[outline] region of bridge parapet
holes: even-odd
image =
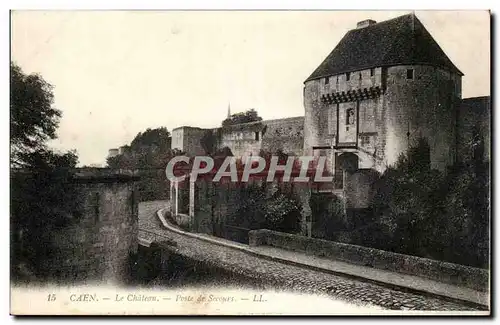
[[[278,232],[265,229],[249,231],[249,240],[250,246],[269,246],[333,259],[364,266],[421,277],[441,282],[465,287],[485,292],[488,290],[489,278],[488,270],[414,256],[385,251],[377,249],[355,245]]]
[[[143,229],[139,229],[138,234],[138,241],[139,245],[146,247],[150,247],[154,246],[161,247],[167,246],[172,247],[176,247],[177,243],[174,241],[165,237],[165,235],[161,235],[149,230]]]

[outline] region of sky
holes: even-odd
[[[137,133],[149,128],[166,127],[169,131],[180,126],[217,127],[226,116],[229,103],[233,114],[253,108],[265,119],[303,116],[303,82],[333,49],[343,36],[361,20],[372,19],[379,22],[411,12],[409,11],[140,11],[13,11],[11,17],[11,59],[27,73],[39,73],[54,86],[55,107],[63,112],[58,131],[58,138],[50,143],[51,147],[63,151],[76,149],[81,165],[104,164],[109,149],[130,143]],[[463,73],[462,94],[463,98],[490,95],[490,17],[488,11],[416,11],[415,13],[453,62]]]

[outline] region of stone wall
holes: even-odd
[[[80,221],[48,234],[46,239],[55,244],[56,250],[45,263],[45,268],[50,269],[57,279],[89,283],[100,282],[118,284],[126,283],[129,279],[129,255],[137,251],[138,219],[138,203],[132,178],[120,176],[101,177],[87,176],[74,179],[76,190],[80,193],[81,209],[75,219]]]
[[[305,156],[318,155],[320,154],[313,151],[313,146],[331,145],[332,141],[331,136],[326,136],[321,132],[325,127],[321,127],[326,119],[327,131],[329,125],[332,130],[336,126],[336,122],[332,120],[334,117],[332,113],[333,111],[333,107],[328,110],[328,106],[323,104],[320,99],[320,87],[321,80],[312,80],[306,83],[304,87],[304,106],[305,110],[304,125],[304,146],[303,151]],[[335,131],[328,131],[336,133],[336,128]]]
[[[184,150],[184,127],[177,127],[179,128],[172,129],[171,136],[171,149],[175,149]]]
[[[234,156],[244,159],[250,156],[254,156],[258,155],[262,146],[262,137],[265,126],[262,122],[252,122],[250,123],[246,123],[227,126],[220,129],[216,134],[220,134],[220,139],[218,142],[218,148],[228,147]]]
[[[190,127],[180,127],[172,130],[172,137],[171,148],[184,151],[190,155],[196,155],[205,154],[200,142],[205,133],[211,131],[215,139],[216,147],[220,149],[226,147],[230,149],[234,156],[244,159],[251,156],[257,156],[263,150],[274,152],[281,150],[290,155],[302,155],[303,151],[304,135],[304,117],[287,118],[238,124],[221,128],[209,129],[205,129]]]
[[[369,208],[371,204],[374,193],[374,183],[378,180],[379,174],[375,171],[371,169],[360,169],[355,172],[351,174],[346,175],[345,189],[346,203],[346,208],[352,208],[356,209]]]
[[[460,160],[466,160],[472,158],[473,153],[471,149],[474,138],[475,129],[477,129],[484,142],[484,153],[483,160],[489,160],[491,156],[490,150],[491,142],[491,99],[488,95],[483,97],[467,98],[461,101],[458,114],[459,118],[457,134],[458,136],[458,154]]]
[[[307,223],[310,219],[310,211],[302,200],[306,198],[309,191],[306,184],[296,184],[278,181],[268,182],[262,178],[249,178],[249,182],[232,182],[228,179],[223,178],[218,182],[213,182],[209,177],[205,178],[199,178],[196,182],[184,181],[184,185],[179,184],[178,188],[190,186],[189,213],[177,216],[176,209],[179,199],[175,197],[176,186],[172,185],[171,191],[172,195],[170,212],[178,224],[197,232],[205,233],[238,241],[242,236],[246,236],[245,229],[257,229],[256,220],[247,220],[248,216],[242,217],[240,209],[242,201],[251,197],[257,200],[254,192],[250,194],[246,191],[252,186],[258,186],[257,190],[264,196],[257,199],[266,201],[265,197],[269,198],[277,190],[281,188],[281,192],[296,199],[303,209],[300,213],[301,220],[296,220],[297,231],[307,234]],[[232,239],[230,235],[236,236]]]
[[[224,237],[225,228],[223,229],[224,225],[230,223],[229,219],[236,213],[239,206],[240,193],[241,187],[246,185],[232,183],[228,181],[222,181],[217,183],[206,180],[202,180],[195,183],[195,200],[193,205],[194,211],[193,227],[198,232],[212,234],[217,236]]]
[[[444,171],[446,167],[452,165],[455,160],[456,136],[456,124],[457,118],[455,108],[460,99],[461,93],[461,77],[451,73],[435,67],[415,65],[416,66],[396,66],[387,68],[386,91],[384,95],[385,119],[385,144],[381,143],[377,151],[383,154],[385,165],[393,165],[397,160],[399,155],[407,150],[409,146],[415,144],[419,137],[427,139],[430,149],[431,167]],[[406,75],[408,69],[413,69],[414,73],[413,79],[408,79]]]
[[[287,118],[240,124],[221,129],[221,138],[218,144],[219,148],[226,147],[230,148],[234,156],[246,159],[246,157],[259,155],[260,151],[263,150],[274,153],[280,150],[290,155],[302,155],[304,136],[304,117]]]
[[[136,182],[136,186],[137,196],[139,202],[147,201],[160,200],[164,200],[169,198],[169,190],[170,182],[166,176],[165,169],[161,168],[156,169],[140,169],[134,171],[134,175],[138,176],[139,180]]]
[[[329,150],[313,150],[313,146],[350,145],[357,146],[354,150],[360,157],[362,168],[373,168],[381,172],[396,162],[400,154],[405,152],[420,136],[427,139],[431,149],[431,166],[443,170],[454,162],[456,142],[455,134],[457,117],[455,107],[461,96],[461,76],[430,66],[415,65],[413,66],[396,66],[385,68],[377,68],[351,72],[348,80],[345,74],[331,77],[318,79],[306,82],[304,90],[304,98],[305,116],[304,151],[306,155],[330,155]],[[322,96],[334,93],[341,93],[353,90],[370,88],[378,87],[383,91],[380,95],[362,100],[337,103],[323,102]],[[354,111],[353,122],[348,126],[346,113],[350,109]],[[412,70],[413,78],[407,78],[407,73]]]
[[[266,126],[262,141],[262,149],[274,153],[279,150],[280,150],[289,155],[301,156],[303,152],[304,132],[304,117],[291,117],[293,118],[288,118],[264,121],[264,125]]]
[[[205,154],[200,141],[208,129],[204,129],[195,127],[182,126],[184,127],[179,127],[172,130],[172,134],[171,149],[178,149],[192,156]]]
[[[317,256],[340,260],[354,264],[373,267],[375,268],[428,278],[434,280],[452,284],[465,286],[476,290],[487,291],[489,283],[489,279],[488,270],[476,268],[450,263],[407,255],[400,254],[359,246],[277,232],[263,229],[250,231],[249,236],[249,242],[251,246],[266,245],[305,253]]]

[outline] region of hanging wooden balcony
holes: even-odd
[[[325,103],[332,104],[342,103],[368,99],[379,97],[382,92],[381,87],[377,86],[375,87],[364,88],[348,90],[348,91],[337,92],[321,95],[321,101]]]

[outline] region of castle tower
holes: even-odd
[[[463,75],[448,57],[414,14],[409,14],[378,23],[369,19],[360,22],[344,36],[333,50],[305,82],[304,93],[305,120],[304,125],[304,155],[327,156],[328,167],[335,177],[334,191],[346,195],[346,190],[352,189],[359,194],[360,188],[370,182],[358,174],[357,185],[347,186],[346,171],[373,170],[382,172],[397,161],[398,157],[421,137],[429,142],[431,167],[442,170],[455,161],[456,149],[456,104],[461,100],[461,79]],[[368,203],[354,197],[351,202],[358,201],[357,207],[364,207]]]
[[[334,49],[305,82],[304,96],[305,116],[305,128],[304,151],[307,155],[330,155],[331,168],[335,170],[335,157],[347,152],[355,154],[359,159],[359,168],[372,168],[382,171],[396,161],[399,154],[405,152],[418,137],[426,138],[430,145],[431,166],[444,171],[446,166],[454,162],[455,150],[455,114],[454,105],[461,97],[461,79],[463,75],[446,55],[415,15],[409,14],[378,23],[372,20],[360,21],[354,30],[349,31]]]
[[[230,103],[230,101],[228,104],[227,117],[228,118],[232,117],[231,116]]]

